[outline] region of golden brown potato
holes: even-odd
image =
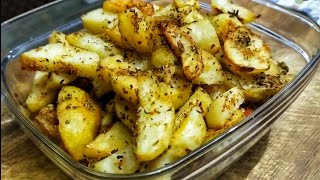
[[[121,0],[123,1],[115,0],[105,0],[103,4],[103,9],[106,11],[110,11],[116,13],[120,13],[132,7],[134,7],[138,4],[144,2],[141,0]]]
[[[171,80],[167,83],[161,83],[161,85],[165,90],[170,97],[174,107],[174,109],[178,109],[183,105],[184,105],[189,98],[192,93],[192,84],[181,77],[173,76]]]
[[[219,39],[222,43],[226,40],[228,33],[232,32],[238,27],[243,25],[236,17],[232,16],[229,14],[224,13],[216,16],[209,16],[209,19],[214,28],[215,29]]]
[[[74,47],[67,47],[60,43],[53,43],[22,53],[20,57],[20,60],[24,69],[36,71],[57,72],[65,73],[82,77],[94,78],[98,76],[97,72],[100,59],[98,54],[89,51]]]
[[[179,22],[180,26],[183,26],[200,21],[204,19],[203,15],[194,7],[190,6],[184,6],[186,7],[178,8],[178,13],[179,11],[177,18]]]
[[[182,27],[181,26],[181,30],[190,35],[199,48],[201,48],[214,55],[215,53],[219,51],[221,47],[220,44],[217,34],[214,28],[208,19],[202,19],[202,20],[195,22],[189,24]]]
[[[83,150],[86,145],[92,141],[93,141],[96,136],[98,127],[101,120],[101,109],[91,98],[85,91],[77,87],[73,86],[66,86],[61,89],[58,95],[57,111],[59,122],[58,129],[65,147],[67,151],[74,159],[78,161],[84,159]]]
[[[93,164],[93,169],[100,172],[110,173],[123,174],[131,174],[135,172],[139,169],[139,163],[136,158],[134,152],[134,145],[132,144],[121,150],[120,150],[105,158]]]
[[[233,112],[237,110],[244,101],[245,99],[243,93],[240,88],[236,87],[234,87],[221,95],[211,103],[210,107],[208,109],[207,113],[205,117],[208,128],[217,129],[221,128],[226,124],[227,120],[231,117]]]
[[[121,54],[121,51],[115,47],[112,43],[106,42],[105,42],[100,38],[96,36],[86,32],[75,32],[77,33],[73,33],[66,36],[66,39],[70,45],[87,50],[93,52],[97,53],[100,57],[101,58],[103,58],[111,56],[115,54]]]
[[[196,84],[205,84],[209,85],[216,84],[221,84],[224,82],[225,78],[224,73],[219,61],[212,55],[209,53],[203,50],[201,54],[204,66],[203,71],[199,76],[192,80],[193,83]]]
[[[257,17],[254,13],[246,8],[235,4],[230,0],[211,0],[211,4],[213,8],[216,8],[225,13],[228,13],[233,16],[237,17],[241,22],[245,24],[254,21]]]
[[[188,100],[179,110],[176,114],[176,117],[174,126],[174,130],[176,130],[179,126],[179,125],[190,111],[194,106],[199,106],[202,112],[203,117],[207,112],[207,110],[212,102],[212,100],[210,96],[203,88],[199,87],[198,86],[194,93],[190,96]]]
[[[147,21],[140,10],[136,8],[132,8],[128,10],[126,10],[118,15],[119,23],[119,30],[123,39],[135,50],[141,53],[150,53],[158,47],[161,43],[161,37],[159,36],[160,32],[156,25],[153,21]]]
[[[137,136],[136,140],[137,146],[135,152],[136,156],[139,161],[149,161],[155,158],[162,153],[168,148],[170,138],[172,134],[175,116],[175,112],[170,96],[166,95],[159,85],[156,81],[156,77],[152,76],[144,75],[138,76],[138,94],[140,105],[138,111],[137,132]]]
[[[56,31],[53,31],[51,35],[50,34],[49,43],[61,43],[65,45],[65,46],[69,46],[67,45],[69,44],[66,39],[66,35],[64,33]]]
[[[93,141],[84,146],[83,152],[84,156],[89,158],[100,159],[108,156],[117,151],[121,151],[122,150],[129,145],[133,143],[133,138],[129,131],[128,130],[123,124],[119,122],[115,122],[108,131],[102,134],[99,134]]]
[[[244,94],[246,101],[251,102],[263,102],[267,100],[278,92],[287,84],[292,80],[293,76],[289,74],[287,75],[269,76],[271,75],[252,75],[242,76],[236,75],[226,71],[225,73],[227,78],[226,79],[225,84],[230,88],[234,87],[238,87],[241,88]]]
[[[175,64],[178,60],[176,56],[175,56],[170,48],[166,46],[161,46],[154,51],[151,56],[151,61],[152,65],[156,67],[157,68],[162,68],[164,66],[174,66]]]
[[[117,116],[124,125],[133,133],[137,132],[136,131],[136,129],[135,125],[137,121],[138,117],[137,112],[137,106],[129,102],[117,95],[115,97],[115,108],[116,114]]]
[[[59,122],[57,117],[57,113],[55,108],[53,104],[48,104],[48,105],[44,107],[40,110],[38,114],[35,118],[37,121],[41,130],[45,134],[50,138],[54,140],[60,140],[60,135],[58,129],[58,124]]]
[[[137,104],[138,100],[138,86],[137,77],[136,77],[132,75],[113,75],[111,78],[111,84],[114,91],[117,94],[126,100],[135,104]]]
[[[191,80],[197,77],[202,73],[203,69],[203,63],[200,49],[196,47],[195,43],[189,35],[180,30],[180,28],[176,25],[172,23],[162,23],[161,26],[164,35],[171,46],[174,50],[175,54],[180,57],[184,74],[189,80]]]
[[[206,134],[206,124],[203,118],[202,111],[200,107],[198,106],[193,106],[183,119],[176,130],[175,130],[171,139],[170,140],[170,144],[171,148],[176,150],[176,151],[179,155],[181,157],[185,155],[191,151],[199,147],[202,143]]]
[[[38,70],[35,74],[31,91],[28,96],[26,100],[26,104],[31,112],[36,112],[47,105],[54,102],[59,89],[63,86],[68,84],[76,79],[76,77],[74,76],[69,75],[61,73],[58,74],[39,71]]]
[[[112,28],[118,24],[117,15],[117,14],[110,11],[105,11],[101,8],[99,8],[94,10],[93,10],[81,16],[83,27],[89,32],[95,34],[99,34],[104,33],[107,29],[111,29]]]
[[[246,115],[245,117],[244,109],[239,109],[232,113],[231,117],[227,120],[226,124],[220,129],[207,129],[206,135],[204,140],[204,144],[205,143],[211,140],[228,129],[235,125],[241,121],[245,119]]]
[[[255,34],[249,29],[246,27],[242,26],[235,29],[234,33],[229,33],[227,38],[224,44],[224,49],[225,55],[231,62],[237,66],[247,68],[251,68],[255,70],[265,70],[269,69],[269,62],[271,58],[271,54],[270,49],[266,43],[265,43],[261,37]]]
[[[109,42],[109,41],[113,43],[118,47],[125,49],[131,49],[131,48],[127,42],[123,39],[119,29],[119,27],[117,24],[116,26],[110,29],[108,29],[103,33],[99,35],[105,42]]]

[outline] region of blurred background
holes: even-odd
[[[55,0],[1,0],[1,22],[2,22],[18,15],[35,8],[50,2],[51,2]]]

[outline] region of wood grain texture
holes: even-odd
[[[304,179],[313,180],[320,179],[320,72],[319,68],[313,79],[305,90],[289,108],[273,125],[271,131],[246,153],[239,161],[235,163],[223,174],[218,179],[224,180],[235,179],[239,180],[244,179],[248,180],[265,179],[267,180],[272,179]],[[1,111],[1,178],[6,179],[56,179],[63,180],[69,178],[42,153],[26,136],[19,128],[17,124],[13,121],[13,117],[3,105]]]

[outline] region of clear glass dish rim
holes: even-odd
[[[20,112],[8,91],[8,88],[4,78],[6,65],[10,62],[11,58],[6,58],[8,54],[5,54],[1,60],[1,99],[5,102],[9,109],[15,116],[19,123],[25,127],[39,140],[48,148],[62,158],[67,163],[75,169],[88,175],[92,175],[98,178],[115,178],[120,179],[149,177],[161,175],[174,171],[185,166],[209,151],[218,143],[224,140],[228,137],[231,136],[247,124],[257,120],[257,116],[265,111],[267,107],[276,106],[278,101],[285,99],[301,85],[306,78],[313,75],[319,64],[320,60],[320,53],[319,48],[317,53],[296,76],[294,80],[268,101],[261,106],[251,115],[238,124],[227,130],[226,131],[190,153],[174,163],[150,172],[138,173],[128,175],[104,173],[97,172],[75,161],[63,150],[44,135]],[[274,3],[261,0],[254,0],[255,2],[297,18],[306,23],[311,27],[320,32],[319,26],[309,18],[304,17],[290,10],[284,8]],[[43,10],[64,0],[57,0],[27,12],[1,23],[1,28],[22,18],[40,10]],[[259,120],[259,118],[257,123],[261,123],[265,119]]]

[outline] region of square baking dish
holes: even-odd
[[[35,124],[26,114],[25,110],[21,108],[24,103],[32,84],[33,72],[21,70],[21,65],[17,59],[21,53],[46,43],[49,36],[54,29],[66,33],[74,32],[82,29],[80,15],[102,6],[102,0],[58,0],[7,21],[1,24],[1,97],[8,107],[14,114],[21,127],[39,149],[67,174],[71,177],[77,179],[152,179],[156,178],[167,179],[211,179],[217,176],[226,169],[260,139],[270,128],[273,123],[288,107],[295,100],[308,84],[317,68],[320,61],[320,31],[319,26],[304,16],[284,9],[272,3],[260,0],[250,1],[237,0],[235,3],[242,5],[262,15],[254,22],[248,26],[261,35],[271,48],[273,59],[284,62],[289,66],[290,72],[296,74],[295,79],[275,96],[261,106],[251,115],[238,124],[223,133],[190,153],[186,156],[174,163],[151,172],[122,175],[95,172],[91,169],[75,161],[57,145],[42,134]],[[204,10],[210,11],[210,0],[200,0],[201,6]],[[162,3],[171,1],[162,1]]]

